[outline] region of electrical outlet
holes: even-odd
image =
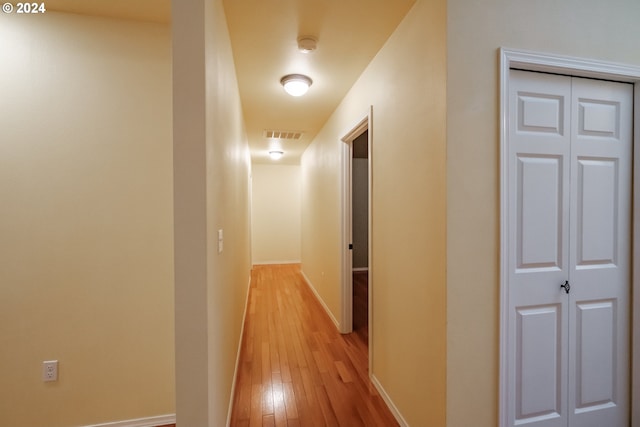
[[[52,360],[50,361],[43,361],[42,368],[42,378],[43,382],[52,382],[58,380],[58,360]]]

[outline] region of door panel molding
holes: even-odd
[[[507,284],[509,276],[508,263],[509,236],[507,232],[509,227],[508,202],[508,129],[509,113],[508,108],[510,69],[517,69],[591,78],[603,79],[634,84],[634,129],[640,129],[640,67],[594,60],[504,48],[500,48],[500,138],[501,142],[500,163],[500,217],[501,221],[500,252],[500,348],[499,411],[500,427],[509,427],[509,409],[506,405],[508,386],[507,356],[514,350],[507,347],[507,327],[510,315]],[[563,107],[555,104],[554,98],[545,99],[525,97],[518,102],[527,103],[531,116],[518,118],[518,123],[531,132],[564,134],[570,131],[556,125],[554,114],[561,114]],[[581,116],[580,129],[587,138],[615,137],[618,130],[611,126],[612,118],[616,113],[616,105],[591,103],[587,98],[581,106]],[[632,381],[630,401],[632,425],[640,425],[640,405],[633,405],[633,396],[640,396],[640,316],[632,316],[631,329],[631,363]],[[632,247],[640,247],[640,132],[636,131],[633,136],[634,153],[633,172],[633,192]],[[640,251],[635,251],[631,261],[632,313],[640,313],[640,292],[632,290],[640,290],[640,274],[633,273],[640,270]],[[584,403],[591,401],[590,405],[607,405],[607,399],[596,395],[593,390],[585,388]],[[602,305],[600,313],[607,313],[606,307]],[[539,416],[544,417],[553,414],[548,412]],[[586,321],[592,320],[587,316]]]

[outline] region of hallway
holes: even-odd
[[[390,427],[399,425],[368,378],[368,364],[367,347],[355,334],[341,335],[305,283],[298,265],[253,266],[252,277],[231,423],[233,427],[279,426],[298,427],[373,426]]]

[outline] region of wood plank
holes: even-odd
[[[275,419],[273,414],[271,414],[263,416],[262,426],[265,427],[275,427]]]
[[[249,426],[252,427],[262,427],[262,384],[253,384],[251,387],[251,404]]]
[[[283,385],[280,374],[274,372],[272,379],[273,404],[274,408],[274,418],[276,427],[287,427],[287,421],[284,397],[284,390]]]
[[[327,395],[326,388],[320,385],[315,387],[317,401],[318,401],[326,426],[338,426],[340,425],[336,417],[335,412]]]
[[[321,427],[324,425],[319,421],[323,420],[322,409],[319,403],[316,395],[315,384],[312,378],[314,376],[309,368],[302,368],[300,371],[304,388],[311,419],[316,427]]]
[[[262,384],[269,383],[271,382],[272,376],[270,357],[270,346],[268,342],[263,342],[261,350],[261,367],[262,381],[261,379]]]
[[[242,362],[240,365],[240,370],[238,376],[238,380],[236,388],[236,393],[234,413],[238,420],[249,420],[250,416],[251,400],[251,389],[250,372],[251,362]]]
[[[348,383],[354,382],[353,381],[351,375],[346,367],[342,361],[335,361],[336,368],[343,382]]]
[[[298,419],[298,413],[296,400],[293,387],[293,383],[283,383],[283,392],[286,414],[288,419]]]

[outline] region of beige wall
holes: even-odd
[[[252,168],[252,203],[251,207],[252,223],[252,264],[300,263],[300,227],[301,217],[300,194],[300,165],[280,165],[254,164]]]
[[[0,338],[0,425],[16,427],[66,427],[174,413],[173,242],[172,232],[171,75],[170,34],[168,26],[48,13],[42,16],[0,15]],[[59,380],[53,384],[41,382],[41,362],[50,359],[59,359]]]
[[[445,208],[446,189],[445,185],[446,5],[444,1],[418,1],[345,98],[302,158],[303,187],[303,235],[302,258],[304,271],[336,318],[340,318],[340,194],[339,190],[341,138],[366,115],[369,105],[373,105],[372,140],[373,183],[372,196],[372,230],[373,372],[410,426],[445,426],[446,367]]]
[[[448,216],[447,288],[448,296],[447,425],[451,427],[494,427],[498,425],[499,331],[499,80],[498,47],[507,47],[640,65],[640,25],[640,3],[635,0],[617,0],[605,2],[594,0],[516,2],[509,0],[493,0],[481,2],[448,0],[448,56],[447,131],[448,135],[447,190]]]
[[[230,402],[233,377],[250,274],[249,155],[226,21],[220,0],[204,0],[188,2],[174,0],[172,4],[174,116],[174,175],[176,339],[176,409],[178,425],[219,427],[226,424]],[[224,232],[224,251],[218,253],[217,230]]]
[[[303,154],[301,161],[301,250],[302,270],[321,296],[325,304],[333,314],[334,318],[338,318],[340,311],[340,216],[339,193],[340,159],[340,130],[334,125],[330,127],[336,119],[332,119],[325,127]],[[366,114],[366,107],[363,108],[359,113]],[[359,121],[360,117],[355,115],[353,120]]]

